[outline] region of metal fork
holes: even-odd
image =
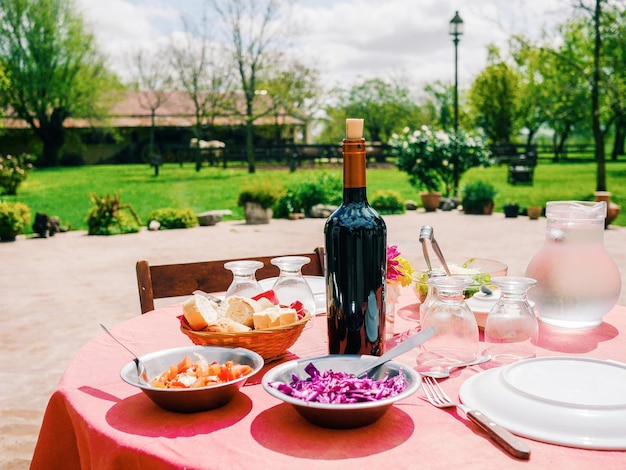
[[[429,402],[436,407],[441,408],[455,407],[466,415],[468,419],[475,423],[484,431],[499,445],[506,451],[513,456],[519,459],[526,460],[530,459],[530,448],[522,441],[507,430],[496,423],[479,411],[471,409],[463,404],[453,402],[443,390],[435,379],[428,377],[424,377],[422,384],[424,392]]]

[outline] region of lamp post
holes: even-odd
[[[449,33],[452,36],[455,50],[455,61],[454,84],[454,131],[457,132],[458,128],[458,48],[459,38],[463,33],[463,22],[457,10],[454,17],[450,22]]]
[[[453,38],[455,53],[454,89],[454,128],[455,140],[457,136],[459,119],[458,118],[458,48],[459,38],[463,33],[463,21],[459,15],[458,11],[456,11],[454,16],[450,22],[449,27],[449,33]],[[459,168],[458,153],[455,152],[453,163],[453,192],[455,196],[457,195],[460,177],[459,174]]]

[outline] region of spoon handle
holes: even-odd
[[[375,369],[386,362],[400,355],[413,349],[430,338],[436,333],[436,329],[431,326],[410,337],[384,354],[374,361],[355,373],[353,374],[357,377],[359,377]]]

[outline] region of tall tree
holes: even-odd
[[[498,55],[492,51],[491,56],[492,63],[477,76],[470,89],[468,97],[476,125],[481,128],[492,142],[497,144],[510,142],[512,136],[517,129],[518,107],[518,98],[520,79],[519,74],[510,66],[503,61],[499,61]]]
[[[182,87],[192,102],[195,116],[194,137],[199,140],[204,138],[203,128],[207,125],[212,125],[216,117],[233,107],[230,103],[232,96],[231,90],[234,85],[232,63],[221,54],[217,45],[210,40],[206,31],[208,24],[205,16],[201,22],[202,32],[194,34],[193,27],[185,20],[185,34],[183,38],[172,43],[169,56],[174,69],[176,86]],[[195,149],[196,171],[200,171],[202,163],[201,150],[198,142]]]
[[[273,107],[268,105],[267,95],[259,92],[258,84],[262,82],[271,68],[280,68],[277,64],[282,60],[284,49],[288,36],[288,27],[291,23],[288,18],[284,17],[286,0],[207,0],[221,22],[222,31],[228,36],[226,43],[231,53],[238,76],[245,103],[244,115],[246,131],[246,151],[248,162],[248,171],[252,174],[256,171],[254,145],[254,124],[256,120],[273,112]]]
[[[0,53],[10,85],[5,94],[5,103],[17,117],[26,121],[43,144],[43,154],[38,162],[42,165],[51,166],[58,164],[61,150],[65,141],[65,120],[70,117],[96,117],[103,109],[99,104],[104,93],[111,90],[116,81],[105,69],[103,57],[97,51],[93,35],[87,30],[73,0],[0,0]]]
[[[160,157],[155,149],[156,111],[166,103],[171,96],[172,77],[167,52],[164,47],[154,51],[144,50],[137,50],[131,54],[131,68],[134,79],[134,87],[138,93],[137,97],[140,107],[150,112],[151,121],[148,156],[155,169],[155,175],[158,175],[158,168],[161,163]]]

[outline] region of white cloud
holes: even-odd
[[[302,35],[294,39],[297,45],[299,58],[320,70],[326,85],[332,86],[340,82],[350,82],[359,77],[383,77],[402,71],[419,88],[436,80],[452,82],[454,70],[454,46],[448,32],[449,22],[457,9],[463,19],[465,31],[459,45],[459,80],[462,85],[468,85],[486,64],[487,45],[493,43],[505,49],[507,37],[513,33],[523,33],[537,36],[542,28],[551,26],[572,14],[569,0],[394,0],[298,0],[295,6],[295,17],[301,24]],[[123,57],[129,50],[146,47],[167,41],[169,36],[183,30],[181,16],[198,17],[202,10],[202,0],[77,0],[103,50],[110,58],[119,74],[126,75]]]

